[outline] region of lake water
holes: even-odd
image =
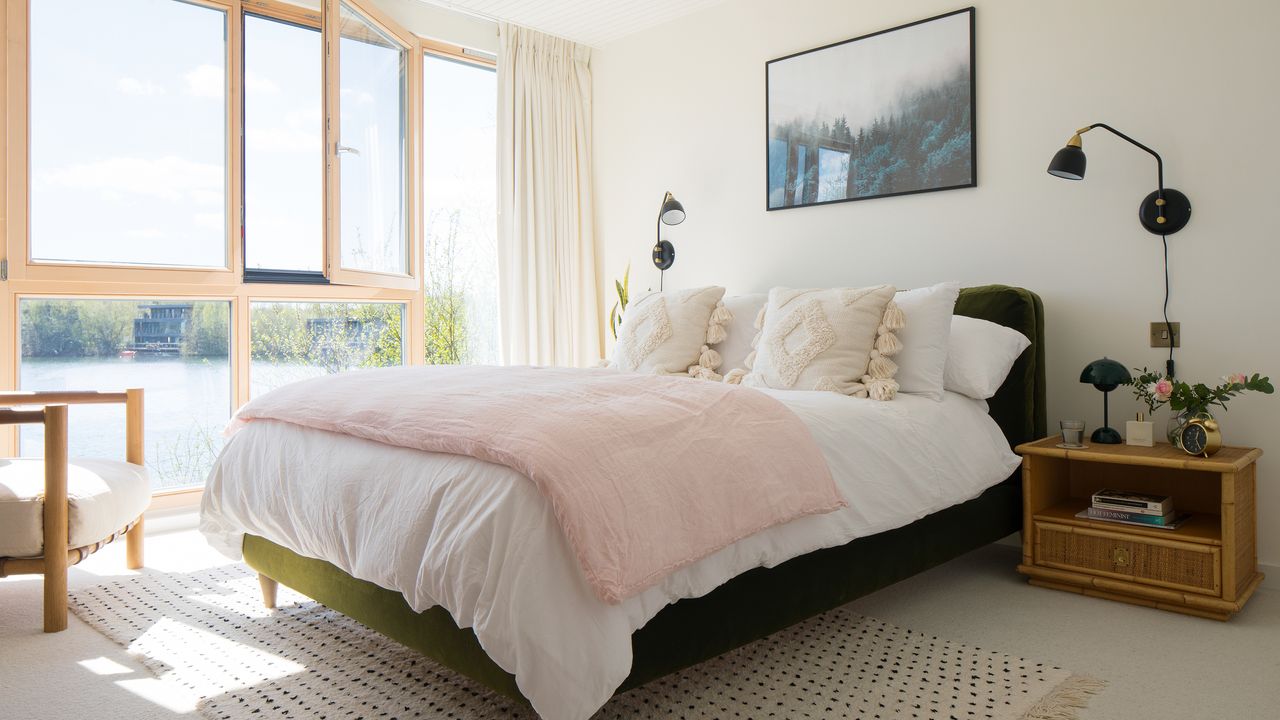
[[[141,356],[133,358],[21,358],[20,388],[24,390],[120,390],[131,387],[145,388],[145,451],[154,489],[169,489],[203,484],[211,464],[223,445],[222,431],[232,412],[230,363],[227,358],[166,358]],[[124,459],[125,445],[124,405],[89,405],[70,408],[70,450],[72,455]],[[323,368],[255,362],[251,364],[251,394],[256,395],[291,381],[325,374]],[[21,453],[28,456],[39,456],[43,449],[43,427],[26,425],[21,430]]]

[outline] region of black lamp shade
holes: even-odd
[[[1048,173],[1057,177],[1073,180],[1082,180],[1085,174],[1086,166],[1086,157],[1081,147],[1073,145],[1067,145],[1055,154],[1048,167]]]
[[[1104,357],[1091,363],[1085,367],[1080,376],[1080,382],[1094,385],[1097,389],[1108,392],[1131,380],[1131,375],[1124,365],[1116,361]]]
[[[1124,365],[1105,357],[1088,364],[1081,373],[1080,382],[1090,384],[1104,393],[1104,417],[1103,426],[1096,429],[1091,436],[1092,442],[1104,444],[1118,444],[1124,441],[1119,432],[1109,426],[1109,416],[1107,394],[1122,384],[1131,381],[1131,375]]]
[[[668,193],[660,212],[660,219],[663,224],[672,225],[677,225],[683,222],[686,216],[685,211],[681,203]]]

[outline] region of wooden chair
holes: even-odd
[[[143,566],[143,514],[150,497],[150,484],[144,466],[143,389],[129,389],[123,392],[0,392],[0,424],[44,424],[44,458],[0,459],[0,571],[0,577],[17,574],[44,574],[44,632],[57,632],[67,628],[67,569],[124,534],[127,541],[127,568],[135,569]],[[99,404],[124,403],[126,411],[126,462],[106,460],[71,460],[68,456],[68,404]],[[43,406],[38,409],[14,409],[27,406]],[[42,471],[43,487],[38,479]]]

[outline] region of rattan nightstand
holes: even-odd
[[[1255,463],[1263,452],[1255,448],[1224,447],[1210,458],[1193,457],[1166,443],[1148,447],[1091,444],[1083,449],[1058,449],[1059,436],[1017,446],[1023,458],[1023,560],[1018,569],[1031,584],[1225,621],[1242,607],[1264,578],[1257,570],[1256,543]],[[1193,517],[1175,531],[1076,518],[1075,514],[1089,506],[1091,494],[1105,487],[1172,496],[1177,510],[1191,512]]]

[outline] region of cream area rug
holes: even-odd
[[[233,720],[271,718],[453,718],[459,720],[536,717],[527,709],[326,607],[281,587],[278,610],[262,607],[256,575],[242,566],[226,566],[188,574],[150,574],[76,591],[70,607],[83,620],[136,655],[174,695],[209,719]],[[1104,684],[1053,666],[929,636],[839,608],[694,667],[617,696],[596,714],[596,718],[971,718],[987,720],[1044,719],[1070,720]]]

